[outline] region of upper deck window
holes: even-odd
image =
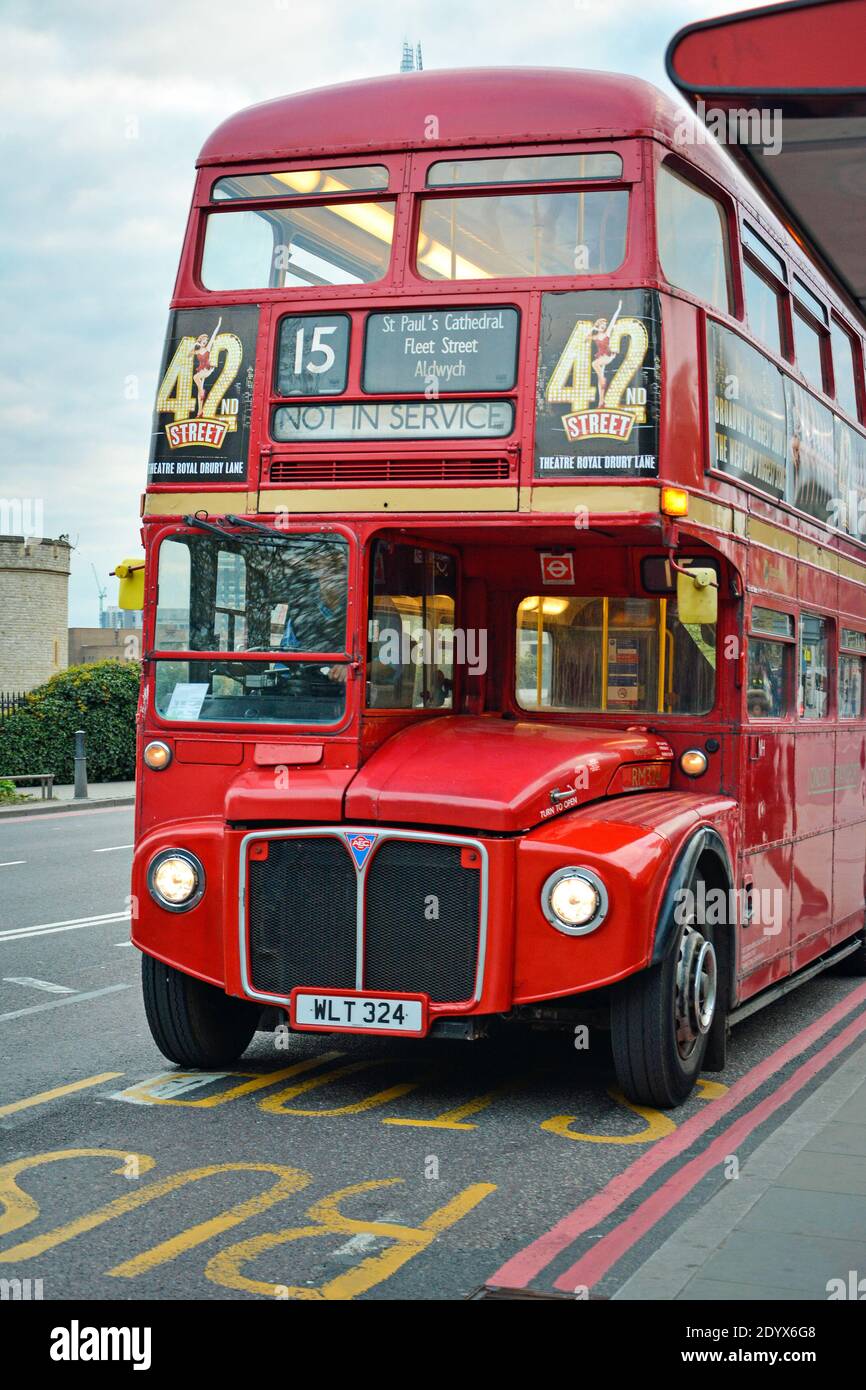
[[[386,190],[388,186],[388,171],[386,167],[375,165],[318,169],[274,171],[265,173],[245,172],[217,179],[213,186],[211,196],[213,200],[300,197],[325,197],[357,192]]]
[[[807,380],[819,390],[823,390],[822,339],[818,331],[795,309],[793,319],[795,352],[797,366]]]
[[[628,192],[624,190],[564,191],[524,194],[509,193],[452,198],[422,199],[417,252],[417,270],[427,280],[453,280],[588,275],[616,271],[625,256]]]
[[[836,401],[846,413],[856,419],[857,415],[857,403],[855,353],[853,341],[849,334],[835,319],[831,319],[830,326],[835,394]]]
[[[764,344],[777,354],[782,356],[781,305],[779,292],[744,259],[743,266],[743,276],[747,319],[752,333]]]
[[[324,205],[210,213],[207,217],[200,278],[206,290],[234,290],[370,283],[381,279],[387,270],[394,227],[394,204],[390,202],[347,202]]]
[[[436,162],[430,166],[427,175],[427,186],[437,187],[445,185],[475,185],[499,183],[533,183],[621,178],[623,165],[621,157],[614,153],[590,153],[483,158]]]
[[[670,283],[723,312],[730,311],[730,263],[727,222],[723,208],[715,199],[700,191],[663,163],[659,170],[657,189],[657,224],[659,257],[665,276]]]
[[[827,324],[828,315],[826,307],[805,285],[796,275],[794,279],[795,294],[812,314],[820,321]]]
[[[784,282],[786,278],[786,266],[783,260],[751,227],[744,223],[742,229],[742,243],[744,248],[749,251],[769,269],[780,280]]]

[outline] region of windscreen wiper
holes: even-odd
[[[235,530],[231,530],[198,514],[181,517],[183,522],[191,527],[202,529],[223,537],[234,539],[239,539]],[[225,520],[238,528],[263,532],[270,538],[280,540],[291,538],[263,524],[231,514],[226,514]]]
[[[287,534],[265,524],[249,519],[239,517],[233,514],[226,514],[226,520],[239,527],[255,530],[267,535],[270,539],[285,540],[292,539],[291,535]]]
[[[187,515],[182,517],[183,523],[191,527],[205,530],[223,537],[234,538],[234,533],[219,525],[198,515]]]

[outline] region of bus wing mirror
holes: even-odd
[[[710,567],[693,566],[687,569],[677,569],[677,605],[679,621],[685,625],[711,625],[716,622],[718,611],[718,583],[715,570]]]
[[[144,608],[144,559],[125,559],[117,565],[112,573],[119,579],[118,594],[118,605],[121,609],[138,611]]]

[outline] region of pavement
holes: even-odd
[[[54,784],[52,800],[42,800],[42,787],[18,785],[17,790],[21,796],[28,796],[28,801],[0,806],[0,817],[7,815],[29,815],[85,809],[92,803],[98,803],[101,807],[132,805],[135,797],[135,781],[117,781],[101,783],[88,783],[88,798],[76,798],[74,784]]]
[[[866,1300],[866,1046],[858,1047],[741,1165],[731,1164],[730,1180],[665,1242],[613,1296],[619,1300],[787,1301]]]

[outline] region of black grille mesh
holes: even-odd
[[[356,877],[353,863],[345,847],[333,837],[272,839],[267,860],[249,862],[249,914],[250,972],[254,987],[259,991],[286,995],[297,985],[354,989],[356,981]]]
[[[480,869],[461,865],[461,845],[395,840],[382,841],[369,865],[366,888],[364,989],[428,994],[433,1002],[460,1002],[472,997],[475,986],[479,939]],[[251,981],[257,991],[287,996],[297,986],[354,990],[356,983],[356,869],[343,839],[315,836],[269,840],[267,860],[250,860],[248,919]]]
[[[369,868],[367,883],[364,988],[370,990],[426,992],[434,1002],[458,1002],[470,998],[474,991],[478,949],[480,869],[461,867],[461,846],[418,841],[388,840],[380,846]]]

